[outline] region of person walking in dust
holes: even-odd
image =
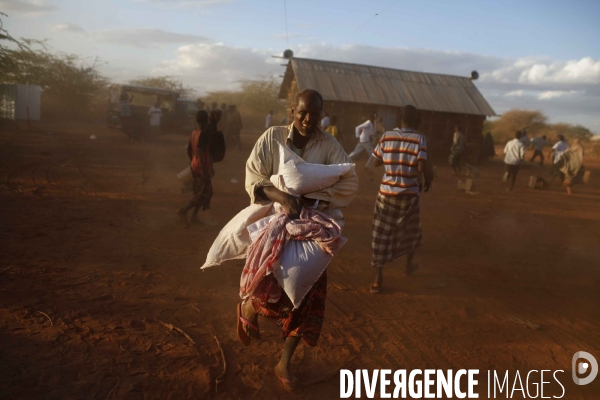
[[[385,165],[385,172],[376,201],[372,229],[372,257],[371,266],[376,269],[375,282],[370,285],[369,291],[375,294],[381,292],[383,285],[383,269],[384,265],[402,256],[407,255],[405,271],[408,276],[418,269],[418,264],[413,261],[416,249],[422,244],[422,236],[420,220],[420,201],[421,190],[428,192],[434,177],[427,163],[426,137],[416,132],[420,121],[420,113],[413,105],[404,106],[398,115],[397,126],[394,130],[385,132],[373,152],[374,166]]]
[[[560,160],[562,155],[567,151],[569,147],[563,135],[559,133],[558,138],[558,140],[554,145],[548,155],[548,158],[552,159],[554,164],[558,163]]]
[[[449,163],[453,169],[455,176],[460,176],[462,166],[464,150],[465,150],[466,142],[464,134],[459,130],[458,126],[455,126],[455,130],[453,136],[453,142],[451,148],[449,159]]]
[[[149,108],[148,113],[149,118],[150,132],[149,139],[152,141],[158,139],[160,135],[161,119],[163,115],[162,111],[160,107],[160,102],[156,101],[154,105]]]
[[[506,166],[506,171],[503,176],[503,182],[507,182],[510,178],[510,185],[507,191],[513,191],[516,179],[516,178],[525,155],[525,147],[523,143],[520,139],[522,136],[522,131],[517,131],[514,138],[506,144],[504,151],[505,157],[504,161]]]
[[[133,96],[129,97],[128,93],[122,90],[119,100],[121,130],[127,135],[128,139],[133,141],[134,137],[133,130],[133,123],[132,118],[131,103],[133,100]]]
[[[230,105],[229,108],[227,118],[227,133],[226,137],[228,140],[228,146],[233,147],[237,147],[239,150],[242,147],[240,135],[241,130],[243,129],[243,125],[241,116],[237,109],[236,105]]]
[[[282,206],[291,220],[298,219],[303,207],[312,207],[318,199],[318,210],[325,212],[341,212],[339,208],[347,206],[352,200],[358,188],[358,178],[353,168],[342,176],[332,186],[301,198],[290,195],[277,189],[269,179],[278,170],[279,148],[274,141],[293,151],[308,163],[321,164],[339,164],[352,162],[337,140],[330,135],[323,133],[319,127],[324,100],[316,90],[306,89],[297,94],[292,109],[293,123],[288,126],[278,126],[268,129],[257,141],[246,164],[246,189],[253,203],[277,202]],[[327,289],[327,271],[325,271],[309,291],[299,307],[295,308],[272,274],[264,276],[258,284],[257,289],[238,306],[238,321],[237,334],[244,345],[250,345],[253,339],[260,339],[258,320],[259,315],[271,320],[281,327],[284,344],[281,359],[274,369],[275,374],[281,381],[287,391],[294,393],[299,392],[302,388],[290,368],[290,361],[301,339],[311,346],[316,346],[319,338],[323,322]],[[269,301],[277,296],[280,299],[275,302]]]
[[[531,144],[534,148],[534,152],[529,162],[533,162],[537,157],[540,157],[540,163],[539,161],[540,166],[543,166],[544,162],[544,156],[543,151],[544,147],[548,146],[549,144],[545,135],[543,136],[538,136],[531,139]]]
[[[211,179],[214,173],[211,157],[209,153],[209,141],[211,133],[215,131],[221,115],[220,110],[212,110],[210,120],[207,112],[203,110],[198,111],[196,115],[196,119],[199,129],[194,130],[191,134],[188,144],[187,152],[191,162],[190,167],[192,171],[193,181],[193,196],[189,203],[181,208],[178,213],[181,222],[188,224],[187,215],[189,210],[194,209],[190,222],[196,224],[200,222],[197,216],[201,207],[203,211],[210,209],[210,203],[213,193],[212,183]]]
[[[268,129],[273,126],[273,112],[271,111],[270,110],[266,117],[265,122],[265,129]]]
[[[364,151],[366,152],[369,159],[366,164],[365,168],[371,168],[373,163],[371,156],[373,151],[373,147],[371,143],[372,138],[375,134],[375,128],[373,122],[373,118],[371,115],[368,119],[364,118],[367,121],[355,127],[355,134],[359,141],[356,146],[354,150],[349,154],[350,159],[354,162],[360,154]]]

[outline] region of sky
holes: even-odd
[[[46,39],[51,51],[80,55],[88,64],[97,61],[100,71],[115,82],[123,83],[138,77],[168,75],[177,77],[200,93],[238,88],[240,80],[282,75],[284,71],[283,60],[272,57],[289,48],[299,57],[364,64],[417,71],[466,76],[473,70],[479,71],[480,79],[474,82],[498,115],[512,108],[541,110],[554,122],[581,124],[600,134],[600,0],[573,0],[569,2],[554,0],[447,1],[435,0],[138,0],[0,0],[0,10],[9,16],[1,18],[5,28],[15,37]]]

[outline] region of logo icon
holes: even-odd
[[[580,351],[575,353],[572,360],[572,376],[575,384],[580,385],[586,385],[592,382],[596,377],[598,373],[598,364],[595,358],[591,354],[584,351]],[[579,378],[578,375],[583,375],[589,372],[589,375],[584,378]],[[587,361],[578,361],[582,359]]]

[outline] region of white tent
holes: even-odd
[[[36,85],[18,84],[0,84],[0,118],[4,118],[14,120],[39,120],[41,112],[41,87]]]

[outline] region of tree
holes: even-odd
[[[589,140],[593,135],[590,130],[580,125],[574,125],[563,123],[548,124],[546,116],[540,111],[523,110],[513,109],[503,114],[500,119],[493,121],[486,121],[484,124],[484,132],[491,131],[496,143],[504,143],[513,138],[516,132],[525,128],[529,136],[547,136],[548,139],[553,140],[560,134],[564,135],[568,139],[572,139]]]
[[[108,81],[97,69],[97,59],[90,64],[78,56],[67,54],[54,54],[49,52],[47,47],[43,41],[25,39],[19,40],[13,38],[7,31],[0,27],[0,40],[13,44],[12,48],[0,44],[0,83],[13,84],[32,84],[41,86],[43,91],[42,98],[42,112],[45,117],[62,115],[66,114],[73,118],[99,110],[96,102],[104,101],[107,95],[105,91]]]
[[[15,64],[14,56],[14,51],[7,44],[12,44],[21,50],[27,50],[28,46],[26,41],[18,40],[12,37],[6,29],[4,29],[2,20],[0,17],[0,72],[4,71]],[[8,17],[5,13],[0,12],[0,16]],[[6,45],[2,44],[2,41],[7,42]]]
[[[195,89],[189,86],[184,86],[181,80],[175,77],[171,76],[159,76],[157,77],[143,77],[135,79],[129,81],[130,84],[138,86],[143,86],[170,90],[178,92],[181,97],[193,99],[195,97],[196,93]]]
[[[240,89],[236,91],[221,91],[209,92],[206,96],[202,98],[206,105],[216,101],[218,104],[225,103],[229,105],[235,104],[245,120],[244,125],[256,129],[264,129],[265,117],[269,111],[273,111],[276,118],[283,118],[286,114],[286,103],[278,98],[280,83],[273,76],[265,78],[252,80],[244,80],[240,82]]]

